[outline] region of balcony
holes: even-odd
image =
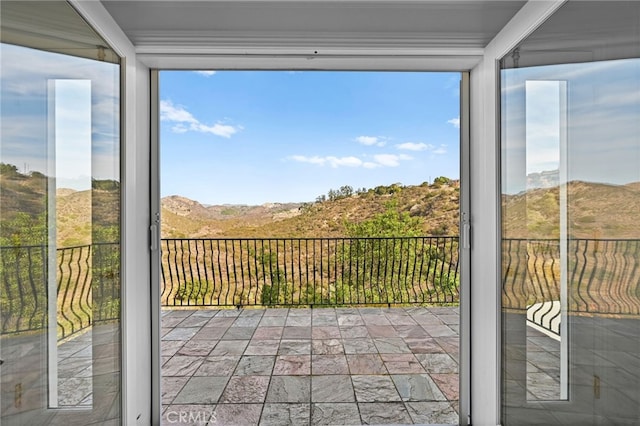
[[[457,423],[459,340],[457,237],[397,238],[257,239],[171,239],[162,241],[162,335],[163,417],[167,423],[180,416],[206,416],[230,423],[241,417],[248,424],[281,424],[288,418],[295,424],[372,423]],[[117,294],[116,243],[57,249],[59,406],[88,408],[92,403],[92,352],[99,327],[117,316],[118,303],[93,304],[93,292],[100,292],[100,301],[109,301],[108,294]],[[554,240],[503,240],[507,261],[503,266],[503,305],[512,312],[527,312],[527,398],[542,401],[560,398],[558,243]],[[633,283],[638,240],[574,240],[570,242],[572,288],[568,301],[571,311],[587,317],[597,316],[602,308],[621,316],[639,314],[632,298],[627,297],[635,288],[603,286],[598,278],[605,272],[617,283]],[[3,295],[12,296],[3,300],[2,321],[3,339],[12,339],[11,350],[26,349],[46,323],[46,295],[33,291],[44,278],[45,247],[2,247]],[[601,302],[612,291],[620,296],[614,305]],[[528,270],[525,283],[516,279],[515,270]]]
[[[454,307],[427,308],[423,307],[367,308],[307,308],[174,310],[163,309],[162,326],[163,418],[167,424],[180,416],[203,413],[223,424],[234,424],[241,418],[243,424],[385,424],[458,423],[458,309]]]

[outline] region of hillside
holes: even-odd
[[[568,225],[571,238],[633,239],[640,238],[640,233],[636,221],[640,214],[640,182],[623,185],[614,185],[576,181],[571,181],[568,186]],[[506,238],[558,238],[560,225],[559,196],[558,186],[550,188],[534,189],[517,195],[503,196],[503,216],[505,225],[503,231]]]
[[[236,205],[207,206],[181,196],[166,197],[162,199],[162,236],[166,238],[247,237],[334,237],[347,235],[345,224],[362,222],[384,211],[389,202],[394,202],[398,210],[420,219],[424,235],[458,235],[459,186],[457,181],[444,182],[430,185],[404,186],[397,184],[343,194],[339,191],[329,191],[329,197],[321,196],[315,203],[271,203],[258,206]],[[618,185],[573,181],[568,186],[570,236],[574,238],[640,238],[636,219],[640,214],[640,182]],[[46,176],[36,172],[26,175],[20,174],[12,165],[3,165],[0,175],[0,214],[3,240],[6,245],[16,241],[38,244],[46,238]],[[56,199],[58,214],[58,245],[65,246],[90,243],[92,232],[100,228],[113,232],[119,213],[117,206],[118,182],[96,181],[93,191],[58,190]],[[559,236],[558,186],[534,189],[524,193],[503,196],[504,237],[509,238],[549,238]],[[110,235],[106,239],[117,237]]]
[[[57,244],[61,247],[87,244],[98,241],[114,241],[118,239],[118,231],[117,226],[120,214],[118,199],[119,195],[119,183],[111,180],[94,180],[92,190],[81,191],[65,188],[58,189],[56,194]],[[43,244],[48,239],[47,224],[47,192],[48,178],[40,172],[33,172],[27,175],[18,172],[16,167],[8,164],[0,164],[0,211],[1,243],[6,245]]]
[[[164,237],[332,237],[346,236],[345,222],[360,222],[384,211],[386,203],[393,201],[397,203],[398,210],[423,219],[424,235],[458,235],[458,210],[459,190],[458,185],[456,181],[449,184],[403,186],[396,184],[386,187],[382,186],[371,190],[314,203],[267,204],[259,206],[226,205],[206,207],[192,200],[175,196],[162,198],[162,233]]]

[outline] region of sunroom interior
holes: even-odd
[[[634,223],[640,210],[640,3],[632,1],[533,1],[334,0],[276,1],[71,0],[67,1],[3,1],[0,5],[2,48],[2,180],[2,216],[12,221],[0,226],[2,257],[1,423],[12,424],[169,424],[162,416],[160,377],[160,283],[158,148],[159,105],[157,76],[159,70],[298,70],[453,71],[461,73],[460,139],[461,144],[459,424],[635,424],[640,416],[640,236]],[[56,182],[72,164],[87,164],[84,184],[91,190],[90,251],[79,244],[62,256],[56,242]],[[10,239],[20,228],[19,208],[8,202],[12,189],[36,178],[43,179],[42,218],[41,240],[17,241]],[[70,284],[58,282],[55,271],[70,270],[83,263],[93,266],[93,288],[65,330],[58,313]],[[55,344],[73,333],[84,308],[92,313],[90,341],[76,347],[89,367],[85,382],[64,380],[67,367],[59,362],[69,354]],[[59,391],[79,388],[81,382],[92,390],[68,407],[59,399]],[[62,141],[80,132],[84,144],[61,150]],[[29,305],[14,301],[33,291]],[[541,383],[551,384],[551,391],[537,393]],[[25,116],[39,114],[39,121],[25,121]]]

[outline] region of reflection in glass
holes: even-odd
[[[637,223],[640,209],[640,58],[604,62],[508,69],[502,71],[502,194],[503,424],[633,424],[640,416],[640,233]]]
[[[566,81],[526,80],[525,87],[526,193],[543,188],[552,188],[553,200],[549,200],[545,208],[554,211],[544,223],[540,224],[540,213],[534,204],[526,204],[527,231],[543,226],[550,237],[558,240],[558,249],[555,256],[545,255],[544,246],[530,240],[528,248],[533,254],[533,265],[527,265],[534,270],[551,271],[551,279],[534,279],[533,291],[536,299],[528,301],[526,309],[527,324],[526,333],[527,400],[550,400],[567,399],[567,344],[566,315],[567,273],[566,260],[567,232],[566,127]],[[541,274],[532,274],[537,278]]]
[[[120,421],[120,210],[119,65],[2,43],[1,107],[0,224],[0,357],[3,361],[1,368],[1,424],[54,424],[81,425]]]
[[[57,177],[48,181],[47,199],[48,235],[48,251],[57,255],[49,255],[47,271],[48,279],[47,294],[57,294],[56,298],[48,297],[48,324],[57,324],[57,327],[48,327],[49,407],[83,407],[91,405],[92,378],[90,374],[92,353],[90,333],[86,333],[92,321],[90,296],[91,288],[87,285],[80,285],[81,275],[88,275],[90,266],[83,268],[79,263],[88,263],[88,256],[77,255],[74,263],[66,249],[66,242],[58,243],[57,235],[60,228],[62,238],[66,238],[65,222],[69,220],[69,214],[64,208],[66,200],[62,199],[70,189],[66,188],[64,178],[76,180],[76,187],[87,192],[91,187],[91,80],[57,79],[48,81],[47,99],[48,103],[48,175]],[[68,356],[57,336],[63,337],[65,341],[86,341],[86,346],[81,356]],[[82,205],[75,208],[74,222],[85,223],[90,232],[91,226],[91,205]],[[86,364],[86,373],[79,377],[68,377],[66,371],[70,368],[76,368],[79,363]],[[60,209],[58,209],[58,188],[60,188]],[[62,346],[61,355],[57,348]]]

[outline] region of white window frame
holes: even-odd
[[[110,44],[122,59],[122,160],[123,198],[122,375],[123,425],[152,425],[152,318],[149,227],[151,223],[150,177],[150,69],[338,69],[369,70],[470,71],[469,157],[470,224],[471,250],[470,333],[472,356],[470,360],[470,394],[474,425],[496,425],[500,423],[500,316],[499,174],[499,77],[498,60],[512,49],[554,13],[566,1],[554,0],[529,1],[522,8],[484,49],[465,52],[449,52],[403,49],[403,57],[395,57],[393,47],[377,51],[352,49],[348,46],[334,48],[327,56],[319,55],[309,62],[309,52],[300,51],[298,56],[283,56],[274,51],[251,55],[216,54],[199,52],[187,55],[171,52],[169,48],[139,53],[99,1],[69,0],[90,25]]]

